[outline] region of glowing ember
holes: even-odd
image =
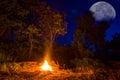
[[[46,59],[44,63],[41,67],[41,69],[47,71],[52,71],[51,65],[50,67],[48,63]]]

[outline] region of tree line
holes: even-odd
[[[110,23],[106,21],[102,20],[104,21],[96,22],[95,20],[92,16],[93,13],[89,12],[89,11],[84,14],[84,15],[75,18],[77,25],[75,28],[74,35],[73,33],[74,39],[72,42],[69,46],[62,46],[58,45],[55,41],[55,38],[60,35],[63,35],[67,33],[66,16],[68,14],[62,13],[60,12],[52,9],[46,2],[37,0],[30,0],[26,1],[22,0],[10,0],[12,1],[6,0],[2,0],[0,3],[0,54],[0,61],[19,61],[34,60],[38,60],[38,61],[44,57],[45,51],[51,52],[50,56],[51,56],[54,61],[59,62],[62,64],[66,64],[68,65],[72,62],[76,64],[81,63],[83,62],[79,61],[80,60],[86,61],[87,60],[94,59],[98,59],[104,62],[108,62],[107,61],[116,59],[119,60],[120,54],[120,46],[119,48],[120,42],[120,34],[116,33],[111,41],[106,41],[105,38],[105,34],[106,30],[110,28]]]

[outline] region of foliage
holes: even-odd
[[[9,43],[1,43],[0,48],[0,62],[4,62],[13,61],[14,59],[12,55],[11,54],[13,53],[9,53],[13,50],[8,48],[12,47],[13,46]]]
[[[120,33],[117,33],[113,35],[113,38],[110,42],[111,45],[109,46],[112,47],[112,49],[118,49],[120,44]]]
[[[19,0],[11,0],[13,1],[6,0],[2,0],[0,3],[0,10],[1,8],[0,14],[1,18],[0,19],[0,23],[1,27],[0,28],[0,43],[1,51],[2,55],[7,55],[12,56],[12,60],[19,60],[30,59],[41,57],[39,56],[43,57],[43,52],[47,46],[48,48],[50,51],[52,48],[52,44],[54,43],[54,39],[59,35],[64,35],[66,32],[66,27],[65,14],[59,12],[51,9],[51,7],[47,6],[48,5],[44,2],[37,0],[31,0],[27,1]],[[38,54],[39,53],[41,54]]]
[[[24,47],[25,45],[27,46],[26,48],[26,50],[28,50],[29,51],[29,55],[28,56],[29,56],[29,59],[31,57],[32,54],[33,48],[35,48],[36,47],[37,49],[40,49],[40,46],[42,46],[40,45],[40,41],[39,38],[41,34],[40,34],[40,29],[38,28],[36,26],[32,24],[32,25],[29,25],[27,28],[24,27],[24,28],[19,29],[18,31],[17,30],[15,34],[16,34],[16,43],[20,43],[21,41],[25,43],[24,46],[22,46],[23,47],[25,48],[25,47]],[[37,46],[35,44],[39,44],[39,46]],[[25,40],[25,41],[24,40]],[[21,46],[20,46],[21,47]],[[28,46],[29,46],[29,47]],[[28,48],[27,47],[28,47]],[[38,47],[38,48],[37,47]],[[28,49],[29,48],[29,49]]]
[[[52,60],[53,60],[57,63],[59,63],[60,67],[63,68],[71,68],[72,67],[72,63],[71,65],[70,60],[74,59],[76,57],[76,53],[77,53],[73,47],[69,46],[65,46],[55,45],[54,43],[53,49],[53,53],[57,53],[56,54],[52,54]]]
[[[0,62],[4,62],[13,61],[13,57],[4,53],[0,53]]]
[[[39,26],[42,31],[41,34],[42,32],[42,36],[43,40],[48,40],[49,42],[54,41],[54,40],[57,34],[58,35],[64,35],[66,32],[66,26],[65,15],[60,13],[60,12],[52,10],[49,6],[46,5],[46,3],[41,3],[40,6],[39,5],[36,11],[37,16],[38,14]]]
[[[103,46],[105,43],[104,36],[105,38],[105,32],[109,27],[109,25],[106,21],[96,22],[96,24],[93,18],[91,13],[89,12],[86,13],[86,14],[81,17],[76,19],[76,20],[78,24],[76,29],[75,34],[74,36],[76,40],[82,43],[84,43],[84,47],[86,45],[90,46],[88,45],[91,45],[91,43],[95,45],[96,49],[98,49],[98,46]],[[81,36],[81,39],[78,39],[80,38]],[[79,35],[79,38],[78,37]]]
[[[74,66],[75,65],[76,68],[82,67],[86,67],[97,68],[104,68],[105,67],[104,64],[101,64],[103,63],[97,60],[94,60],[90,58],[85,58],[81,59],[77,58],[73,60],[71,60],[71,62]]]
[[[110,27],[108,23],[109,22],[104,21],[96,22],[94,18],[92,17],[92,13],[90,12],[86,12],[83,16],[79,17],[76,18],[77,26],[75,30],[74,36],[73,47],[74,45],[79,52],[81,57],[82,56],[87,57],[87,55],[85,54],[89,53],[93,53],[93,52],[95,53],[94,56],[99,57],[101,59],[105,58],[102,56],[105,56],[106,58],[107,52],[105,46],[107,45],[105,39],[104,40],[106,30]],[[90,47],[93,46],[92,51],[91,51]],[[89,54],[92,56],[93,56],[93,54]]]
[[[19,30],[24,28],[26,23],[25,24],[25,20],[26,16],[32,12],[33,12],[39,1],[40,0],[33,0],[35,1],[31,0],[27,1],[19,0],[10,0],[12,1],[7,0],[4,0],[0,1],[0,18],[1,16],[0,21],[0,39],[1,37],[0,41],[0,45],[2,48],[2,54],[5,55],[9,55],[15,58],[20,57],[20,55],[23,57],[20,58],[23,58],[25,56],[26,52],[24,51],[29,50],[26,47],[25,39],[23,38],[26,38],[21,36],[20,34],[19,37],[19,38],[24,39],[24,40],[21,40],[21,43],[19,40],[19,43],[16,39],[15,41],[15,38],[18,37],[18,35],[16,35],[16,32]],[[29,5],[29,9],[28,7]],[[21,53],[22,53],[21,55],[20,52]],[[19,55],[18,54],[19,52]],[[25,54],[23,55],[22,54],[23,54]]]
[[[45,48],[44,52],[45,50],[45,55],[50,56],[51,56],[53,45],[55,38],[60,35],[64,35],[66,32],[66,27],[67,27],[65,19],[65,14],[59,12],[51,9],[51,7],[46,5],[46,3],[42,2],[36,9],[36,13],[38,16],[38,24],[39,22],[38,26],[40,27],[41,33],[40,39],[43,41],[44,45],[44,50]]]
[[[1,26],[0,30],[3,30],[1,31],[0,32],[0,37],[3,38],[3,35],[6,36],[4,35],[8,36],[9,36],[9,35],[12,31],[14,29],[17,27],[22,27],[24,24],[24,16],[26,16],[29,12],[23,8],[17,0],[11,0],[13,1],[5,0],[6,1],[2,0],[0,3],[0,9],[1,7],[0,15],[1,19],[0,17],[0,23],[1,21],[0,26]]]
[[[120,56],[120,52],[119,48],[120,50],[119,44],[120,46],[120,33],[117,33],[113,35],[113,39],[111,41],[107,42],[106,48],[108,52],[110,59],[115,60],[120,60],[119,58]]]

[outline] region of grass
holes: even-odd
[[[45,71],[40,71],[40,70],[39,66],[42,65],[35,62],[21,62],[17,63],[13,62],[15,63],[1,63],[0,66],[0,80],[119,80],[120,78],[120,70],[118,69],[105,68],[101,68],[85,67],[80,67],[73,69],[61,69],[57,68],[60,66],[53,64],[51,65],[54,67],[54,71],[53,72]]]

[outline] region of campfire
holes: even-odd
[[[47,60],[45,60],[44,63],[40,68],[44,71],[53,71],[51,66],[49,65]]]

